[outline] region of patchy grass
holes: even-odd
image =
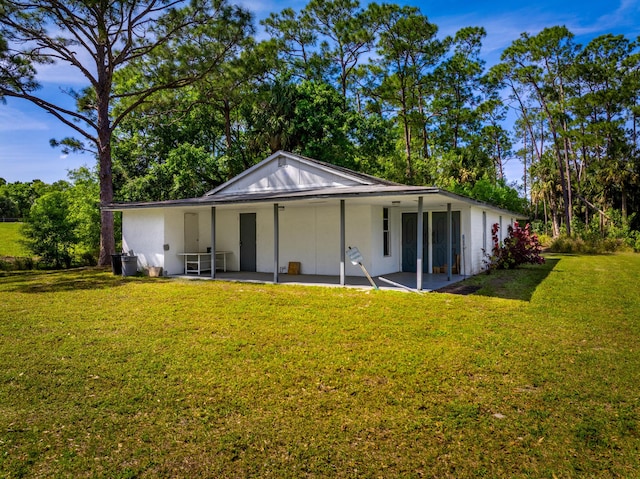
[[[640,284],[640,255],[558,256],[543,266],[473,278],[482,286],[476,295],[427,294],[419,295],[397,292],[119,277],[95,270],[4,274],[0,281],[0,477],[512,477],[637,477],[640,466]]]
[[[460,285],[462,287],[477,290],[473,293],[478,295],[530,301],[537,288],[554,269],[559,261],[559,257],[549,256],[546,259],[546,264],[542,266],[536,265],[521,265],[518,269],[512,270],[492,270],[488,273],[481,274],[467,279],[461,282],[450,286]]]
[[[31,254],[21,242],[23,238],[21,233],[22,223],[0,223],[0,257],[21,257],[28,256]]]

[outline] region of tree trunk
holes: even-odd
[[[554,145],[560,178],[560,183],[563,199],[564,214],[566,226],[566,231],[568,236],[571,236],[571,211],[572,207],[571,202],[571,197],[569,191],[569,179],[567,178],[565,166],[565,160],[560,149],[558,134],[553,123],[553,117],[547,107],[546,103],[543,104],[548,117]]]
[[[496,138],[496,163],[498,168],[498,172],[499,180],[503,180],[504,178],[504,172],[502,159],[501,154],[501,149],[500,142],[498,138]],[[525,174],[525,198],[526,196],[526,172]],[[525,171],[526,169],[526,157],[525,159]]]
[[[623,182],[621,186],[621,211],[623,223],[626,225],[627,223],[628,212],[627,209],[627,194],[626,189]]]
[[[100,145],[99,158],[99,164],[100,202],[101,206],[105,206],[113,201],[113,189],[111,159],[111,151],[109,142],[104,146]],[[111,254],[115,254],[114,223],[114,217],[113,212],[101,210],[100,249],[98,263],[101,266],[108,266],[111,262]]]
[[[524,198],[526,199],[528,197],[527,192],[527,133],[525,129],[524,133],[523,158],[523,165],[524,169],[523,173],[524,193]]]
[[[112,133],[109,112],[109,103],[111,83],[105,80],[101,82],[102,88],[96,92],[97,100],[97,145],[99,160],[100,203],[102,207],[113,202],[113,180],[112,173],[111,140]],[[111,264],[111,255],[115,253],[114,222],[113,212],[101,210],[100,248],[98,261],[98,265],[105,266]],[[108,74],[105,70],[97,72],[101,79],[105,79]]]
[[[549,205],[550,214],[552,222],[552,233],[553,237],[558,237],[560,234],[560,225],[557,201],[553,192],[550,192],[549,197],[548,205]]]
[[[573,211],[572,183],[571,178],[571,173],[569,157],[569,152],[571,149],[570,143],[566,137],[563,138],[564,150],[564,164],[565,170],[567,193],[568,204],[567,205],[568,210],[567,219],[568,223],[567,230],[567,234],[571,236],[570,224],[572,223]],[[562,123],[565,135],[568,133],[566,123],[564,120]]]
[[[404,132],[405,147],[406,159],[406,170],[405,174],[410,184],[413,177],[413,170],[411,154],[411,138],[410,127],[408,117],[407,97],[405,88],[403,86],[401,89],[401,95],[402,117]]]
[[[413,175],[413,171],[411,153],[411,147],[410,145],[411,141],[410,128],[406,114],[403,115],[404,133],[405,142],[406,164],[406,172],[405,172],[407,179],[411,182]]]
[[[551,113],[550,108],[540,87],[535,81],[529,82],[535,90],[540,104],[546,115],[552,135],[555,154],[557,160],[564,206],[564,214],[566,225],[567,236],[571,236],[571,197],[568,188],[568,181],[565,169],[565,160],[561,151],[559,135],[554,120],[554,115]],[[566,143],[565,145],[565,153],[566,151]]]
[[[427,126],[426,115],[424,109],[424,100],[421,92],[419,92],[418,99],[418,109],[420,116],[421,122],[422,144],[422,153],[424,159],[429,159],[429,136]]]
[[[226,98],[223,102],[223,110],[225,125],[225,135],[227,150],[228,155],[233,145],[233,141],[231,129],[231,108],[230,103]]]

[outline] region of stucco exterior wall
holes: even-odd
[[[402,254],[401,247],[401,211],[397,208],[388,208],[389,212],[389,230],[391,235],[390,244],[390,256],[384,256],[383,206],[375,206],[371,207],[370,237],[370,249],[369,253],[372,259],[371,269],[367,269],[371,274],[377,276],[400,271]]]
[[[272,204],[265,208],[254,209],[256,216],[256,268],[258,272],[273,272],[274,260],[274,221],[273,206]],[[239,216],[238,223],[239,225]]]
[[[216,211],[216,251],[228,251],[232,253],[227,257],[227,266],[228,270],[235,271],[239,270],[239,244],[240,240],[239,233],[239,215],[237,211],[232,211],[218,208]],[[209,214],[210,217],[210,209]]]
[[[330,218],[334,216],[330,209],[314,207],[306,208],[298,208],[289,206],[279,212],[280,235],[279,262],[280,271],[286,271],[289,262],[296,261],[301,263],[300,274],[335,274],[338,247],[333,255],[330,246],[335,243],[331,234],[334,230],[332,222]],[[318,238],[318,233],[324,233],[323,238]],[[319,273],[320,269],[326,272]]]
[[[470,253],[472,270],[468,274],[477,274],[485,269],[483,248],[489,254],[493,246],[491,231],[494,224],[498,224],[500,227],[498,231],[498,238],[500,242],[508,235],[508,227],[515,222],[515,218],[509,215],[504,215],[490,209],[475,206],[471,208],[471,242],[468,246]],[[483,212],[485,215],[486,221],[483,221]]]
[[[328,206],[315,206],[314,211],[315,235],[314,234],[315,250],[314,261],[316,274],[325,275],[339,275],[340,249],[339,224],[340,220],[339,204]],[[304,214],[300,210],[297,215]],[[305,268],[303,263],[302,268],[304,273]]]
[[[466,274],[476,274],[482,271],[483,267],[483,258],[484,260],[483,248],[490,252],[491,246],[491,224],[489,220],[488,213],[483,209],[471,206],[470,210],[469,233],[466,247],[467,251],[468,270]],[[482,219],[484,213],[486,216],[486,221]]]
[[[170,248],[166,251],[165,260],[165,272],[170,275],[175,274],[181,274],[184,270],[184,259],[177,254],[184,252],[184,215],[185,211],[181,209],[173,209],[169,208],[164,210],[164,242]]]
[[[283,204],[284,208],[279,210],[279,271],[286,271],[289,262],[296,261],[301,263],[301,274],[338,275],[340,258],[340,215],[339,204],[318,206],[308,205],[302,207]],[[365,265],[368,269],[372,267],[371,240],[369,233],[371,229],[371,207],[367,205],[346,205],[345,212],[345,245],[359,248],[365,259]],[[273,206],[266,210],[256,210],[257,235],[257,269],[262,272],[273,272],[274,237],[273,220]],[[359,266],[353,266],[347,259],[345,271],[347,275],[361,276],[362,272]]]
[[[279,254],[279,272],[286,272],[289,262],[296,261],[301,262],[301,274],[338,275],[340,256],[340,208],[337,202],[318,205],[283,203],[279,212],[280,245]],[[184,216],[186,212],[198,214],[199,251],[204,253],[211,244],[211,207],[193,208],[156,208],[123,211],[123,246],[125,251],[132,250],[139,256],[139,267],[162,266],[168,275],[182,274],[184,270],[183,258],[177,254],[184,252]],[[417,212],[417,208],[389,208],[389,224],[391,235],[391,254],[385,258],[383,244],[383,205],[351,204],[347,199],[345,213],[345,247],[357,247],[362,254],[365,266],[371,275],[378,276],[402,270],[402,212]],[[227,269],[234,272],[240,270],[240,213],[256,213],[256,268],[258,272],[274,272],[274,225],[273,204],[247,205],[236,208],[216,207],[216,250],[231,252],[227,257]],[[491,225],[502,221],[501,239],[514,219],[510,216],[503,216],[497,211],[473,205],[453,209],[461,212],[461,245],[464,249],[461,265],[467,275],[480,273],[484,268],[482,248],[491,249]],[[431,209],[427,207],[425,211],[428,216],[428,237],[427,252],[424,259],[428,272],[432,271],[432,214],[442,208]],[[363,276],[360,266],[352,264],[346,256],[346,275]],[[483,213],[487,215],[483,224]]]
[[[350,205],[347,200],[345,208],[345,247],[357,247],[361,253],[364,260],[363,264],[370,274],[375,275],[373,264],[375,254],[372,247],[371,229],[372,207],[368,205]],[[345,260],[346,265],[345,270],[347,276],[364,276],[360,266],[352,264],[346,255]],[[336,237],[340,238],[337,233]]]
[[[122,221],[123,243],[123,251],[127,253],[131,251],[138,257],[138,269],[143,269],[149,266],[157,266],[164,267],[164,253],[163,249],[164,229],[164,212],[160,209],[150,209],[148,210],[129,210],[123,212]]]

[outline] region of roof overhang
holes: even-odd
[[[525,219],[525,215],[496,207],[490,204],[450,192],[437,187],[408,186],[404,185],[363,185],[359,186],[328,188],[289,192],[258,193],[238,195],[226,195],[220,194],[186,199],[144,202],[111,203],[102,207],[103,211],[121,211],[158,208],[183,208],[225,206],[244,206],[274,203],[295,203],[301,206],[317,203],[321,201],[358,199],[364,202],[392,204],[398,202],[398,206],[407,206],[407,201],[417,201],[420,196],[424,197],[428,202],[449,203],[456,203],[458,207],[462,204],[492,210],[519,219]]]

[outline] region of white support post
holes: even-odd
[[[447,247],[447,280],[451,282],[452,258],[452,218],[451,203],[447,203],[447,242],[446,240]]]
[[[428,227],[427,228],[427,259],[428,257],[427,264],[427,268],[428,274],[433,274],[433,215],[430,210],[427,214]]]
[[[346,246],[345,235],[345,200],[340,200],[340,285],[344,286],[346,281],[345,276],[345,250]]]
[[[417,233],[417,267],[416,288],[418,291],[422,291],[423,269],[423,257],[424,245],[423,239],[424,235],[423,206],[423,197],[419,195],[418,202]]]
[[[216,208],[211,206],[211,278],[214,280],[216,272]]]
[[[279,255],[279,207],[276,202],[274,205],[274,279],[274,283],[278,283]]]

